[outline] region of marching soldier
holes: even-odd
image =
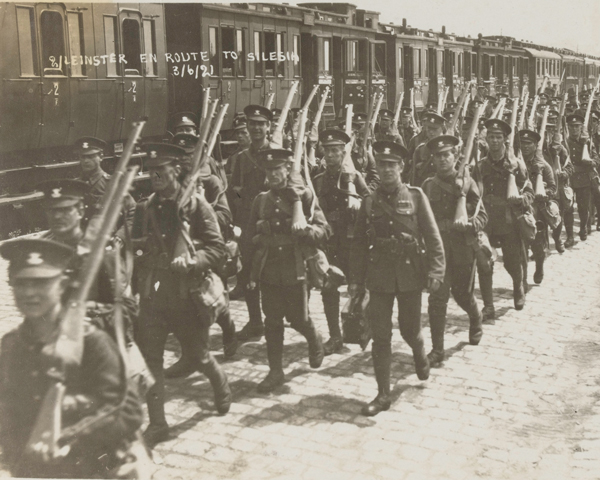
[[[397,130],[394,131],[392,128],[394,113],[395,112],[385,109],[380,110],[379,129],[375,136],[375,141],[391,141],[400,145],[405,146],[404,142],[401,136]]]
[[[590,208],[593,200],[596,204],[600,203],[593,192],[592,185],[592,180],[597,174],[596,170],[600,161],[593,144],[590,140],[588,133],[583,131],[583,126],[584,118],[577,114],[573,114],[566,117],[569,133],[567,141],[570,154],[574,169],[571,179],[571,184],[575,194],[580,221],[580,230],[579,235],[581,240],[585,241],[591,230],[588,226]],[[583,158],[584,145],[588,145],[589,158]]]
[[[283,318],[287,319],[293,328],[304,336],[308,343],[309,361],[311,368],[318,368],[323,361],[324,353],[321,336],[309,317],[308,306],[307,274],[305,250],[309,247],[315,247],[325,242],[329,235],[329,228],[318,203],[314,207],[314,213],[306,229],[292,232],[292,202],[296,200],[290,196],[296,190],[289,188],[292,158],[292,151],[280,149],[266,149],[258,152],[257,157],[259,167],[265,170],[270,190],[260,193],[254,200],[245,238],[249,244],[246,248],[252,257],[251,288],[260,288],[265,319],[265,334],[270,372],[257,388],[260,393],[269,393],[285,382],[282,364],[284,329]],[[300,196],[304,213],[308,218],[311,210],[311,194],[306,188]]]
[[[435,174],[432,155],[427,148],[428,141],[443,134],[445,127],[445,118],[437,113],[431,112],[427,112],[422,115],[422,123],[425,134],[421,144],[416,146],[410,165],[407,165],[404,172],[405,180],[413,186],[421,186],[425,180]]]
[[[183,351],[188,352],[195,369],[207,375],[213,389],[216,409],[221,414],[228,413],[231,402],[231,393],[226,375],[208,349],[209,331],[212,319],[200,311],[194,300],[194,285],[212,271],[216,273],[222,267],[225,257],[224,243],[214,211],[202,196],[194,195],[179,209],[183,189],[178,180],[181,158],[185,151],[176,145],[160,144],[146,144],[142,146],[147,155],[146,168],[148,168],[154,193],[138,207],[134,224],[134,239],[140,239],[143,243],[136,267],[137,286],[140,297],[139,341],[142,352],[156,381],[146,396],[150,423],[144,435],[148,444],[153,445],[167,438],[169,430],[164,411],[164,384],[163,357],[167,337],[170,332],[177,332]],[[183,221],[190,225],[188,234],[197,250],[192,258],[187,250],[183,251],[179,248],[183,233]]]
[[[251,238],[247,238],[247,223],[250,217],[252,203],[258,194],[266,190],[266,179],[264,170],[259,168],[257,158],[260,151],[275,147],[268,141],[268,135],[272,122],[272,112],[268,109],[259,105],[249,105],[244,110],[247,120],[247,126],[252,142],[249,148],[239,154],[234,167],[230,186],[236,197],[234,224],[242,230],[241,246],[242,260],[242,270],[238,276],[238,284],[232,293],[233,298],[239,298],[240,294],[238,288],[242,289],[248,309],[249,321],[238,334],[238,340],[242,342],[255,337],[260,338],[264,333],[260,303],[260,290],[256,288],[251,290],[247,288],[250,276],[252,258],[244,247],[250,243]]]
[[[348,199],[350,194],[348,188],[351,183],[355,186],[356,193],[361,197],[366,196],[369,192],[364,180],[360,174],[343,172],[342,167],[345,154],[345,146],[351,140],[343,131],[332,129],[322,131],[319,136],[320,143],[324,150],[323,165],[313,179],[313,183],[319,203],[328,222],[332,229],[332,234],[327,244],[327,256],[330,263],[340,268],[347,277],[350,258],[350,247],[356,212],[350,209]],[[339,323],[340,317],[340,295],[337,285],[327,284],[322,289],[322,298],[330,336],[329,340],[324,345],[326,355],[339,352],[343,346],[342,336]]]
[[[190,112],[181,112],[172,116],[173,131],[174,135],[181,133],[196,135],[198,134],[197,127],[197,119],[196,115]]]
[[[476,241],[476,234],[483,230],[487,222],[487,216],[475,181],[469,175],[459,179],[455,168],[458,157],[457,148],[459,141],[455,136],[444,135],[428,141],[428,149],[433,153],[436,175],[426,180],[422,188],[428,198],[443,241],[446,263],[445,278],[438,290],[430,294],[428,310],[433,348],[428,357],[432,367],[438,366],[445,360],[444,340],[447,306],[451,290],[456,303],[468,314],[470,322],[469,341],[470,345],[478,345],[482,336],[482,315],[474,296],[473,291],[475,260],[473,245]],[[455,217],[458,201],[461,196],[465,196],[469,221],[465,223],[455,221]]]
[[[545,198],[535,198],[532,205],[536,222],[536,236],[534,240],[531,244],[531,248],[536,266],[533,278],[536,284],[540,284],[544,276],[544,263],[547,249],[549,249],[548,232],[548,224],[543,212],[546,208],[547,200],[556,198],[556,185],[553,172],[550,166],[544,159],[541,153],[538,153],[538,144],[542,137],[537,132],[529,130],[520,130],[519,134],[521,150],[523,157],[530,179],[535,182],[539,181],[539,175],[542,175],[542,179],[546,194]]]
[[[489,219],[485,230],[489,237],[492,245],[501,246],[503,254],[504,267],[511,276],[513,281],[513,289],[514,305],[517,310],[523,309],[525,302],[524,282],[526,278],[526,270],[527,260],[525,243],[519,228],[517,217],[522,216],[531,205],[533,201],[533,190],[527,175],[526,167],[513,156],[508,150],[505,143],[511,131],[511,127],[504,120],[490,119],[485,122],[489,152],[487,156],[482,159],[479,171],[475,171],[475,178],[480,180],[483,185],[483,200]],[[520,197],[508,198],[508,186],[510,174],[514,176],[517,188],[521,193]],[[493,267],[490,272],[480,272],[479,279],[491,289],[493,283],[492,279]]]
[[[356,139],[352,148],[351,157],[356,169],[363,177],[370,191],[376,190],[380,182],[373,155],[368,151],[363,151],[362,147],[365,134],[366,135],[370,135],[369,129],[367,122],[366,114],[360,112],[354,114],[353,127],[355,122],[360,125],[360,129],[356,133]]]
[[[392,333],[392,314],[394,298],[399,302],[398,318],[401,335],[412,349],[418,379],[427,380],[430,367],[421,330],[421,296],[423,288],[428,287],[430,291],[437,291],[444,280],[445,262],[442,240],[427,198],[420,188],[405,185],[401,180],[402,164],[408,156],[406,149],[398,144],[387,142],[377,142],[374,147],[382,185],[364,200],[358,215],[351,251],[351,258],[349,278],[349,293],[354,296],[366,288],[370,295],[367,313],[372,327],[373,341],[372,354],[378,393],[375,399],[363,408],[362,414],[372,416],[389,409],[391,402],[390,391],[391,341]],[[427,254],[422,253],[425,245]]]
[[[413,137],[417,134],[417,130],[412,123],[412,107],[401,107],[401,111],[400,120],[401,124],[399,128],[399,132],[403,139],[404,146],[409,145]]]
[[[545,160],[551,165],[560,165],[560,171],[556,174],[557,196],[562,222],[553,230],[552,234],[555,244],[556,249],[559,253],[563,253],[565,248],[571,248],[575,243],[573,234],[574,222],[573,191],[570,187],[570,178],[573,172],[573,166],[570,160],[568,152],[562,143],[562,135],[557,136],[557,129],[555,123],[547,123],[547,141],[543,151]],[[567,240],[563,243],[561,239],[561,235],[563,224],[564,224],[567,236]]]
[[[85,200],[86,208],[84,215],[83,221],[86,226],[91,218],[99,211],[100,205],[108,184],[110,177],[102,168],[101,164],[106,146],[106,142],[94,137],[82,137],[75,142],[75,152],[79,159],[81,171],[81,175],[80,180],[86,183],[89,187]],[[123,246],[127,237],[126,230],[131,231],[132,224],[135,211],[135,200],[128,194],[125,198],[121,217],[118,222],[117,227],[113,240],[120,241]]]
[[[4,461],[15,477],[82,478],[116,478],[118,470],[142,423],[143,414],[140,402],[134,389],[127,388],[123,363],[116,344],[105,332],[88,323],[84,325],[83,356],[79,367],[58,373],[45,349],[55,342],[60,330],[61,301],[71,281],[65,271],[72,261],[75,251],[66,245],[49,240],[39,239],[19,239],[4,243],[0,248],[0,254],[9,261],[9,283],[12,288],[16,305],[24,319],[23,323],[2,338],[0,354],[0,425],[2,432],[0,439]],[[47,439],[58,433],[63,439],[70,438],[67,444],[70,448],[64,456],[51,459],[50,452],[38,450],[26,455],[25,451],[47,392],[57,380],[57,373],[66,388],[61,404],[57,406],[61,413],[61,432],[43,432]],[[107,409],[112,413],[107,417]]]

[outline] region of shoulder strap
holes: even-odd
[[[409,233],[418,239],[421,237],[418,227],[415,221],[407,216],[402,216],[395,212],[393,208],[384,202],[379,200],[376,190],[372,196],[374,202],[376,202],[388,216],[389,216],[397,223],[409,230]]]

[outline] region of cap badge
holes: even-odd
[[[438,146],[440,148],[442,148],[444,146],[444,142],[443,141],[439,141]]]
[[[185,145],[185,141],[184,139],[180,139],[179,141],[179,145],[185,146],[183,145]]]
[[[87,142],[83,142],[82,144],[82,148],[84,149],[88,149],[89,147],[89,143]]]
[[[189,121],[188,117],[184,116],[183,116],[181,120],[183,122],[187,122]]]
[[[43,260],[40,253],[36,252],[31,252],[26,262],[27,262],[28,265],[39,265],[43,263]]]
[[[267,160],[270,161],[274,160],[273,159],[273,155],[272,154],[268,154],[267,156]]]
[[[257,109],[256,111],[255,109],[255,114],[258,115],[260,115],[260,111]]]
[[[432,117],[429,119],[430,123],[434,123],[435,122],[435,118],[433,117]]]
[[[54,198],[59,198],[62,196],[61,191],[62,191],[62,187],[58,187],[60,188],[56,188],[52,189],[51,197]]]
[[[150,151],[150,155],[149,153],[150,158],[155,159],[153,158],[157,158],[157,152],[153,150],[154,151]]]
[[[333,136],[330,134],[329,136],[328,134],[327,140],[329,141],[333,140]]]
[[[391,153],[390,148],[391,147],[385,147],[383,151],[384,154],[389,154]]]

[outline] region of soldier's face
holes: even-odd
[[[409,126],[410,122],[410,115],[404,114],[401,117],[401,123],[403,127],[405,127]]]
[[[534,154],[536,150],[536,144],[532,142],[526,141],[521,141],[521,148],[524,155],[528,157]]]
[[[177,178],[181,169],[176,166],[168,164],[155,167],[149,168],[149,172],[152,186],[154,192],[162,192],[174,187],[177,182]]]
[[[74,230],[75,229],[80,226],[80,223],[83,216],[83,207],[80,205],[75,205],[71,206],[45,209],[48,222],[49,228],[52,232],[59,235],[63,235]]]
[[[433,162],[437,173],[441,176],[448,176],[454,172],[454,168],[456,163],[456,158],[451,149],[446,151],[438,152],[433,155]]]
[[[461,136],[464,142],[468,137],[469,133],[471,125],[472,124],[464,123],[463,124],[461,128]]]
[[[324,160],[325,158],[327,168],[331,168],[333,169],[338,168],[341,164],[343,160],[345,152],[342,145],[332,145],[323,147],[324,153]]]
[[[270,187],[275,189],[282,188],[286,185],[290,170],[288,166],[284,164],[274,168],[270,168],[265,170],[266,174],[266,178]]]
[[[62,275],[51,278],[30,278],[12,279],[11,284],[16,305],[25,318],[35,319],[40,318],[47,317],[61,300],[67,284],[67,278]]]
[[[382,185],[392,185],[396,184],[400,181],[402,168],[401,164],[396,162],[386,161],[381,161],[381,160],[377,162],[377,168],[381,181]]]
[[[182,133],[194,135],[198,135],[195,127],[190,125],[191,126],[181,126],[176,128],[175,131],[175,135]]]
[[[434,138],[443,134],[443,130],[442,126],[436,124],[432,124],[426,123],[424,126],[426,136],[430,139]]]
[[[381,128],[385,130],[389,129],[391,125],[391,124],[390,120],[387,118],[382,118],[380,122]]]
[[[497,130],[487,131],[486,139],[489,147],[491,151],[499,151],[503,147],[505,140],[505,135],[500,131]]]
[[[80,167],[84,173],[90,173],[94,172],[100,168],[102,158],[99,152],[91,155],[80,155]]]
[[[244,149],[249,147],[251,143],[251,140],[249,132],[246,128],[242,128],[235,130],[235,136],[239,146]]]
[[[270,122],[267,121],[249,120],[247,125],[248,130],[251,140],[256,141],[264,140],[270,128]]]
[[[581,135],[583,126],[582,124],[568,124],[569,136],[575,137],[579,137]]]

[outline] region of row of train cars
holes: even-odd
[[[249,103],[263,103],[270,94],[274,94],[273,107],[281,108],[293,81],[301,83],[292,106],[299,106],[314,84],[331,86],[323,117],[324,121],[333,121],[342,114],[343,106],[352,102],[355,111],[364,111],[375,88],[384,90],[383,107],[393,108],[401,92],[413,91],[417,110],[436,101],[442,85],[449,87],[448,101],[456,100],[465,82],[476,81],[482,94],[506,93],[512,96],[519,95],[523,86],[536,92],[547,75],[550,87],[561,84],[561,90],[585,90],[595,83],[600,71],[600,58],[563,49],[550,48],[502,36],[464,37],[442,31],[428,30],[383,22],[378,12],[361,9],[349,3],[304,3],[298,5],[255,3],[192,4],[56,3],[0,3],[0,74],[2,79],[0,106],[0,238],[34,228],[26,223],[24,212],[33,209],[40,194],[31,193],[37,183],[52,176],[73,176],[77,167],[68,147],[81,136],[95,136],[108,141],[107,163],[119,153],[133,121],[145,119],[144,139],[161,139],[170,127],[169,118],[178,111],[201,112],[202,88],[210,88],[210,96],[230,105],[223,126],[230,128],[233,115]]]

